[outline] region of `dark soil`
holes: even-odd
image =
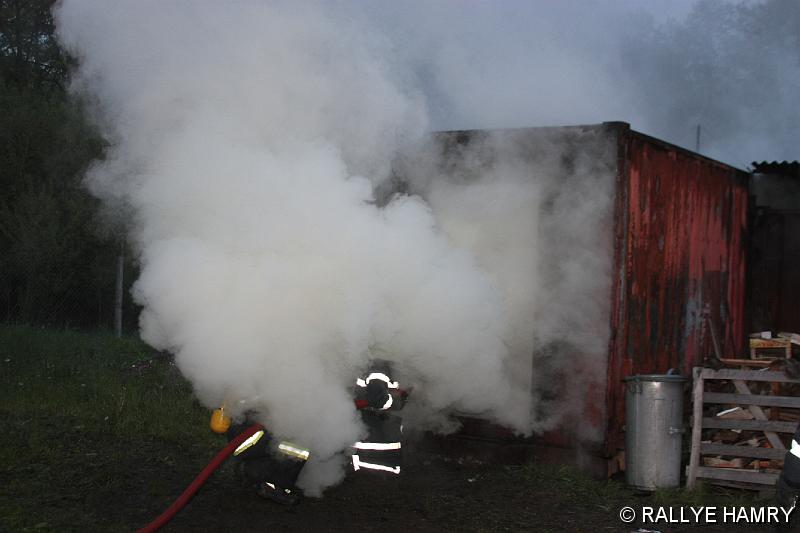
[[[0,327],[0,531],[129,532],[145,526],[172,503],[226,441],[208,430],[208,411],[195,401],[188,386],[167,357],[156,357],[137,341],[21,327]],[[259,498],[251,488],[243,487],[232,463],[226,463],[164,531],[179,532],[343,531],[437,531],[632,532],[640,527],[665,533],[700,532],[772,531],[768,525],[623,524],[618,516],[621,508],[629,505],[639,513],[643,506],[769,506],[741,491],[704,487],[692,492],[677,490],[639,496],[618,480],[595,480],[574,468],[557,465],[545,455],[525,454],[525,461],[508,464],[508,454],[493,452],[491,443],[474,443],[469,453],[456,446],[434,447],[428,439],[407,444],[402,476],[390,479],[352,475],[321,498],[307,498],[291,509]]]
[[[307,499],[295,508],[288,509],[261,499],[250,491],[230,486],[220,480],[207,487],[166,531],[421,531],[441,531],[632,532],[640,527],[623,524],[617,515],[623,503],[639,507],[653,502],[632,500],[615,505],[597,500],[583,500],[548,483],[528,478],[526,469],[482,464],[468,464],[438,456],[429,455],[409,466],[400,481],[352,475],[341,485],[327,492],[323,499]],[[686,532],[771,531],[767,527],[749,526],[735,528],[721,523],[721,525],[646,525],[646,529],[668,532]]]
[[[241,484],[232,463],[224,465],[164,531],[180,532],[341,531],[435,531],[632,532],[641,526],[622,524],[617,513],[626,504],[638,510],[643,506],[679,505],[670,501],[660,503],[651,495],[637,496],[617,482],[600,482],[585,478],[574,469],[534,463],[526,465],[500,465],[441,455],[417,448],[408,460],[400,477],[384,477],[370,473],[349,476],[342,484],[327,491],[323,498],[307,498],[291,509],[263,499]],[[61,436],[53,445],[53,452],[61,457],[60,468],[46,467],[44,463],[21,464],[3,468],[0,497],[12,505],[16,515],[8,531],[131,531],[144,526],[166,508],[211,458],[207,449],[188,442],[112,441],[99,434],[82,432],[70,425],[51,421],[51,428]],[[672,532],[772,531],[767,526],[719,524],[698,525],[676,524],[644,524],[644,529]],[[744,502],[748,505],[764,505],[768,502]],[[740,505],[739,501],[715,505]]]

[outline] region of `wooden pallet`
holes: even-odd
[[[787,377],[783,372],[726,369],[716,370],[708,368],[694,367],[692,439],[690,461],[687,470],[687,488],[693,488],[698,477],[726,482],[741,482],[762,485],[773,485],[777,482],[778,474],[751,469],[727,468],[700,466],[701,455],[720,455],[749,458],[783,460],[786,449],[777,433],[794,433],[799,425],[795,422],[785,422],[768,419],[762,407],[777,407],[800,408],[800,397],[752,394],[747,381],[778,383],[800,383],[800,380]],[[772,448],[708,443],[701,442],[703,429],[732,429],[762,432]],[[740,405],[753,415],[753,420],[733,420],[714,417],[703,417],[703,404],[717,404]],[[705,392],[705,384],[709,380],[730,380],[738,392],[732,393]]]

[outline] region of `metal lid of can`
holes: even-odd
[[[628,376],[624,378],[624,381],[649,382],[684,382],[688,381],[688,378],[684,376],[676,374],[645,374],[643,375],[638,375]]]

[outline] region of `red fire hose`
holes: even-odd
[[[259,424],[253,424],[232,440],[219,452],[175,501],[165,511],[149,524],[136,533],[151,533],[157,531],[171,520],[190,500],[211,475],[244,441],[257,432],[265,428]]]
[[[165,511],[149,524],[136,533],[153,533],[165,525],[186,505],[215,470],[248,438],[265,427],[259,424],[253,424],[232,440],[219,452],[175,501]],[[363,409],[369,406],[367,400],[359,399],[354,401],[357,409]]]

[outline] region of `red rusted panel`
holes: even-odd
[[[748,175],[741,171],[622,127],[618,127],[619,159],[615,231],[615,277],[611,321],[612,335],[610,345],[607,388],[607,452],[613,452],[621,443],[621,428],[624,422],[624,390],[622,379],[629,374],[662,373],[673,367],[687,375],[713,350],[704,317],[707,311],[717,325],[725,355],[741,353],[745,337],[745,294]]]
[[[602,165],[617,163],[614,214],[614,277],[609,297],[610,333],[605,385],[583,391],[584,407],[580,421],[571,420],[536,439],[540,442],[565,447],[577,444],[574,425],[588,426],[595,431],[584,432],[605,435],[605,450],[591,450],[612,455],[623,444],[624,404],[623,377],[633,374],[662,373],[673,367],[687,374],[713,350],[703,313],[707,311],[715,322],[727,356],[743,352],[745,339],[745,284],[748,217],[748,173],[630,130],[628,123],[606,123],[602,125],[516,131],[532,154],[547,150],[551,144],[568,144],[565,154],[580,153],[584,143],[593,141],[588,132],[611,135],[618,142],[608,148],[616,153]],[[452,132],[441,136],[451,136],[457,143],[468,143],[477,132]],[[583,370],[578,365],[553,379],[564,378],[564,387],[570,386],[567,377],[574,377]],[[577,378],[574,382],[597,382]],[[536,165],[535,156],[531,155],[531,165]]]

